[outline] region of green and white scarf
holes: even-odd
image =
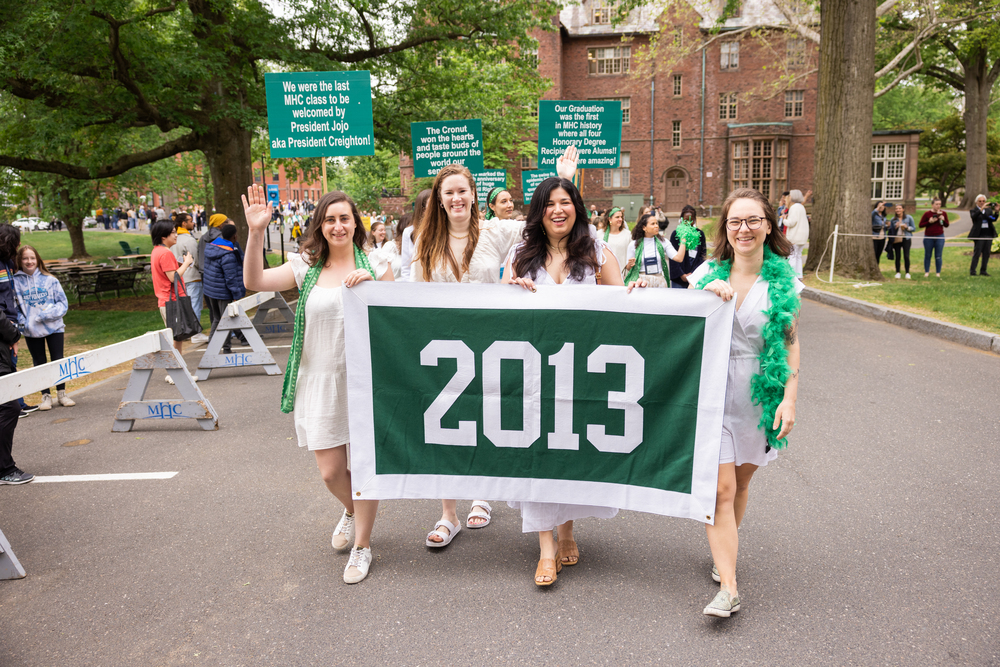
[[[638,241],[636,241],[635,262],[629,271],[624,280],[626,286],[632,281],[638,280],[641,270],[641,265],[640,258],[642,257],[644,249],[644,237]],[[655,243],[656,250],[661,260],[664,274],[667,270],[668,262],[665,256],[665,250],[659,238],[653,236]]]
[[[758,357],[761,369],[751,380],[751,397],[754,404],[764,406],[759,426],[766,434],[769,447],[780,449],[787,447],[786,438],[776,439],[777,430],[772,428],[777,407],[784,398],[784,389],[791,372],[787,359],[786,337],[794,323],[800,308],[800,299],[795,287],[795,273],[787,260],[774,254],[769,247],[764,246],[764,263],[759,276],[768,282],[768,295],[771,306],[765,313],[769,320],[762,329],[764,345]],[[713,260],[714,269],[698,283],[697,287],[701,289],[714,280],[728,281],[732,270],[732,260],[717,263]]]
[[[306,302],[317,282],[322,269],[322,263],[318,262],[309,268],[303,280],[295,315],[292,346],[284,377],[281,404],[281,412],[290,414],[294,408],[297,379],[304,343]],[[354,248],[355,267],[364,269],[372,275],[373,279],[378,280],[364,252],[355,243]]]

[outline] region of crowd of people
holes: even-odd
[[[668,240],[661,235],[668,223],[657,210],[643,211],[632,233],[617,210],[609,211],[606,224],[598,228],[572,181],[578,155],[571,146],[557,162],[557,177],[544,180],[534,192],[525,222],[514,220],[510,193],[500,187],[486,194],[482,213],[473,177],[466,168],[453,164],[440,170],[431,188],[418,194],[412,215],[402,216],[390,237],[389,225],[375,220],[366,234],[362,213],[344,192],[329,192],[318,202],[298,253],[280,267],[266,269],[257,261],[273,211],[260,185],[250,186],[243,202],[250,233],[244,260],[244,284],[251,290],[300,289],[292,349],[286,370],[281,410],[294,413],[298,445],[313,452],[324,484],[345,508],[331,535],[333,548],[351,550],[344,572],[345,583],[362,582],[372,566],[371,538],[378,502],[352,499],[342,292],[366,280],[513,285],[535,292],[538,285],[584,284],[641,288],[674,286],[710,290],[726,301],[737,295],[741,326],[734,327],[715,522],[707,528],[714,564],[710,574],[721,586],[703,613],[725,618],[741,609],[736,580],[737,528],[746,510],[748,485],[756,469],[772,461],[794,424],[799,359],[796,327],[800,283],[787,259],[795,247],[780,230],[778,216],[767,200],[754,190],[737,190],[727,198],[718,224],[710,231],[716,244],[709,259],[704,231]],[[573,522],[585,518],[609,518],[617,514],[614,508],[568,504],[523,502],[510,504],[522,513],[522,532],[538,534],[539,559],[533,580],[537,586],[550,586],[564,567],[580,563],[581,554],[573,533]],[[448,546],[463,528],[454,499],[442,499],[441,516],[423,542],[430,549]],[[482,529],[489,525],[493,508],[487,499],[472,500],[464,528]],[[769,382],[763,402],[751,400],[751,384]],[[694,223],[697,212],[685,209],[683,223]]]

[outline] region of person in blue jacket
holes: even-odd
[[[32,246],[22,245],[17,252],[17,262],[18,270],[14,278],[16,292],[21,312],[19,322],[24,332],[25,341],[35,366],[43,365],[49,361],[46,357],[46,343],[52,361],[63,359],[65,326],[62,319],[68,310],[68,302],[59,280],[48,272],[41,257]],[[71,407],[76,403],[65,394],[65,383],[57,384],[57,401],[60,406]],[[46,411],[52,409],[52,401],[49,387],[42,390],[42,401],[39,405],[39,410]]]
[[[210,338],[214,334],[220,320],[229,303],[244,297],[246,293],[243,277],[243,253],[236,241],[237,227],[228,223],[221,226],[221,236],[205,245],[205,261],[202,275],[204,295],[210,297],[209,306],[213,323]],[[222,349],[227,354],[231,352],[232,337],[228,337]],[[233,334],[239,336],[243,344],[247,345],[245,338],[240,334]]]

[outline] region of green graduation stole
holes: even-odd
[[[787,447],[787,438],[776,439],[777,430],[772,428],[776,409],[783,399],[785,384],[792,373],[787,360],[786,335],[793,325],[800,308],[800,299],[795,289],[795,274],[787,260],[774,254],[769,247],[764,246],[764,260],[760,275],[768,284],[768,295],[771,306],[765,313],[768,319],[762,330],[764,346],[758,357],[761,369],[751,380],[751,397],[754,404],[763,406],[763,413],[758,427],[765,431],[769,447],[780,449]],[[733,260],[717,263],[713,260],[714,269],[697,284],[699,290],[714,280],[729,281]]]
[[[316,284],[322,269],[322,264],[318,263],[309,268],[304,278],[295,314],[292,346],[284,377],[281,404],[281,412],[286,413],[292,413],[294,406],[297,378],[304,342],[305,317],[306,303],[313,288]],[[355,266],[366,270],[377,280],[374,272],[364,252],[355,243],[354,247]]]
[[[640,274],[640,261],[644,248],[644,244],[637,243],[635,253],[635,262],[629,271],[624,280],[626,286],[632,281],[637,280]],[[665,250],[659,238],[653,236],[656,249],[660,257],[664,273],[667,273],[668,261],[665,256]]]

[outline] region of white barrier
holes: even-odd
[[[278,375],[282,372],[262,339],[254,324],[246,314],[246,310],[254,307],[259,308],[254,321],[259,317],[262,323],[271,309],[278,309],[286,318],[291,312],[280,293],[274,292],[261,292],[230,303],[221,318],[198,365],[197,374],[199,381],[207,380],[212,370],[219,368],[236,368],[262,366],[268,375]],[[248,353],[240,352],[222,353],[222,349],[229,340],[231,333],[240,332],[250,345],[252,351]]]
[[[0,530],[0,580],[23,578],[26,576],[25,571],[11,549],[10,545],[3,533]]]

